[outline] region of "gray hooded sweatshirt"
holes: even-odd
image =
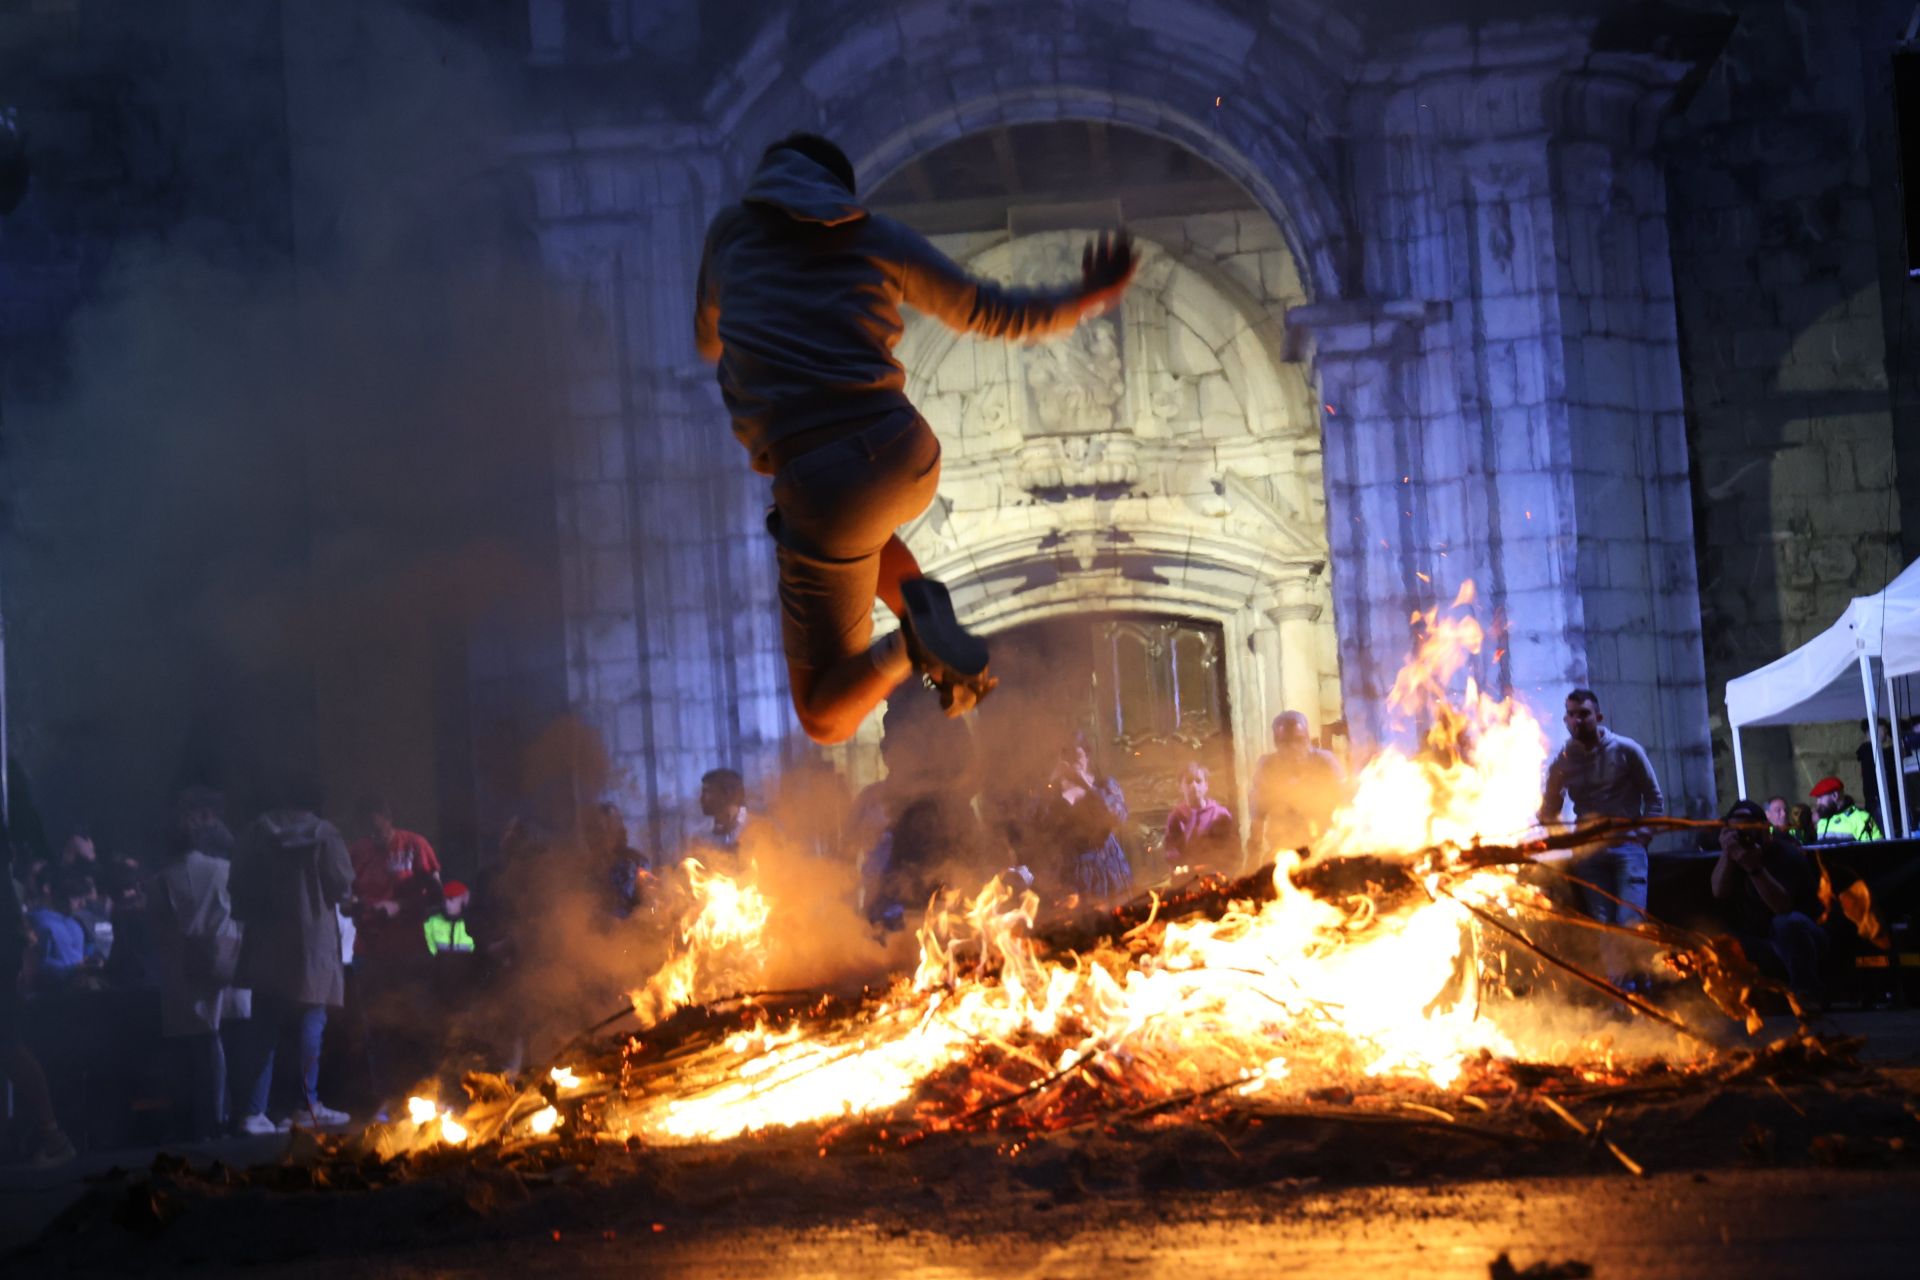
[[[908,226],[864,209],[827,169],[803,154],[782,148],[764,159],[741,203],[722,212],[709,229],[698,281],[695,336],[701,356],[718,362],[718,379],[738,437],[748,450],[755,470],[771,475],[770,444],[795,434],[908,406],[904,370],[892,352],[903,334],[902,302],[960,332],[1011,340],[1042,338],[1070,331],[1079,322],[1081,289],[1015,290],[973,277]]]

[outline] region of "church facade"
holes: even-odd
[[[654,798],[736,751],[767,769],[789,745],[757,484],[729,437],[707,372],[692,358],[686,319],[706,221],[739,191],[765,143],[802,126],[840,140],[871,189],[960,138],[1057,122],[1102,124],[1116,148],[1139,134],[1191,152],[1247,193],[1246,209],[1140,221],[1147,265],[1122,310],[1055,346],[1008,350],[916,326],[899,352],[946,453],[942,493],[908,541],[988,632],[1085,611],[1194,617],[1217,625],[1237,769],[1243,780],[1274,713],[1291,706],[1361,749],[1405,738],[1385,700],[1421,613],[1452,604],[1470,581],[1492,636],[1475,669],[1483,687],[1527,699],[1550,729],[1568,687],[1597,687],[1614,722],[1647,745],[1681,812],[1714,804],[1686,420],[1660,129],[1701,64],[1651,30],[1607,29],[1588,19],[1440,27],[1380,37],[1322,4],[1150,3],[1111,12],[1079,5],[905,4],[862,18],[859,5],[773,5],[717,66],[693,117],[524,135],[517,147],[533,177],[544,257],[578,297],[571,378],[580,389],[561,504],[573,696]],[[1071,277],[1079,230],[1065,210],[1042,232],[1007,226],[949,237],[953,255],[986,275],[1027,282]],[[637,556],[664,582],[643,600],[629,592]]]
[[[36,141],[42,177],[0,234],[0,365],[16,536],[5,544],[10,743],[61,822],[121,795],[134,833],[188,775],[249,792],[253,776],[303,761],[344,801],[374,790],[481,859],[513,813],[557,823],[603,794],[618,799],[645,840],[667,847],[693,822],[700,774],[733,765],[758,788],[805,755],[785,692],[762,478],[750,473],[690,332],[703,231],[783,133],[824,132],[853,157],[865,196],[980,273],[1017,282],[1071,278],[1085,234],[1124,221],[1146,247],[1140,280],[1119,310],[1052,346],[999,347],[914,322],[899,352],[946,458],[938,501],[905,535],[1006,657],[1005,701],[1044,689],[1163,801],[1177,759],[1205,759],[1239,797],[1275,712],[1300,709],[1319,738],[1358,753],[1409,734],[1385,697],[1427,614],[1472,593],[1489,638],[1469,671],[1490,692],[1526,699],[1551,734],[1567,688],[1594,687],[1615,727],[1646,744],[1679,813],[1707,813],[1733,794],[1720,694],[1726,679],[1781,655],[1920,551],[1920,375],[1892,79],[1912,11],[1895,0],[1437,0],[1412,11],[1387,0],[492,0],[147,6],[55,0],[5,18],[0,97]],[[1853,764],[1853,725],[1760,731],[1745,741],[1755,787],[1790,794]],[[855,783],[878,771],[877,721],[831,759]]]

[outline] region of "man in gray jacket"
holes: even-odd
[[[1578,853],[1567,868],[1578,883],[1579,897],[1588,915],[1602,923],[1631,928],[1644,919],[1648,889],[1650,829],[1631,825],[1640,819],[1664,816],[1665,800],[1647,752],[1637,742],[1608,728],[1596,693],[1577,687],[1566,696],[1564,720],[1569,739],[1548,766],[1539,816],[1544,827],[1560,822],[1567,802],[1571,801],[1576,825],[1596,827],[1596,842]],[[1609,944],[1605,949],[1611,977],[1624,986],[1640,985],[1637,976],[1623,972],[1619,947]]]
[[[266,1115],[276,1050],[284,1040],[294,1049],[299,1069],[299,1097],[290,1120],[309,1128],[345,1124],[350,1117],[322,1105],[317,1092],[321,1041],[329,1010],[343,1004],[344,977],[337,905],[349,897],[354,871],[340,832],[317,815],[317,787],[295,785],[284,788],[274,807],[259,817],[243,835],[230,874],[232,912],[246,927],[235,986],[252,989],[253,1005],[247,1055],[239,1062],[234,1085],[241,1115],[238,1128],[249,1134],[272,1132],[276,1126]]]
[[[903,334],[902,303],[965,333],[1014,340],[1056,337],[1119,300],[1138,263],[1125,232],[1087,245],[1080,284],[1053,290],[1014,290],[971,276],[911,229],[856,202],[854,168],[837,146],[815,135],[795,134],[768,148],[742,202],[720,213],[708,232],[697,290],[695,336],[701,357],[718,363],[718,379],[736,431],[756,471],[774,478],[768,529],[776,542],[786,658],[795,710],[807,735],[824,744],[848,739],[868,713],[916,669],[938,689],[949,715],[963,714],[993,687],[985,642],[960,627],[944,585],[925,577],[895,530],[925,512],[937,489],[940,443],[905,396],[905,373],[892,351]],[[901,630],[871,644],[871,609],[878,598],[901,620]]]

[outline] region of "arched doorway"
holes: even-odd
[[[1206,635],[1219,709],[1216,791],[1242,795],[1274,714],[1290,706],[1323,731],[1342,719],[1318,417],[1308,369],[1286,353],[1282,318],[1307,297],[1298,266],[1279,227],[1233,183],[1198,157],[1159,138],[1120,127],[1057,121],[964,137],[912,163],[873,193],[873,206],[915,225],[971,271],[1021,287],[1072,279],[1086,234],[1124,220],[1142,249],[1142,270],[1123,307],[1056,342],[1023,347],[966,338],[916,316],[898,349],[914,399],[943,441],[943,484],[932,509],[904,534],[928,572],[948,582],[969,622],[1014,647],[1061,626],[1084,633],[1093,619],[1156,619]],[[1163,813],[1174,765],[1170,757],[1139,781],[1154,792],[1148,810]],[[857,752],[848,762],[857,777],[870,771]],[[1025,677],[1003,670],[1004,688]],[[1077,664],[1071,683],[1095,668]]]

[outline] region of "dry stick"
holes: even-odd
[[[579,1032],[562,1046],[561,1053],[606,1029],[622,1019],[634,1015],[636,1011],[631,1001],[625,1001],[620,1009]]]
[[[1591,1131],[1589,1127],[1578,1119],[1567,1109],[1545,1094],[1535,1094],[1537,1100],[1582,1136],[1591,1136]]]
[[[1769,1075],[1763,1077],[1766,1084],[1798,1115],[1804,1118],[1807,1113],[1788,1096],[1781,1088],[1773,1076]]]
[[[1440,891],[1485,923],[1516,940],[1539,957],[1617,1000],[1628,1008],[1669,1026],[1686,1036],[1711,1048],[1718,1048],[1711,1039],[1677,1019],[1607,981],[1590,973],[1550,952],[1516,928],[1501,921],[1488,912],[1459,898],[1442,888]]]
[[[1642,925],[1637,927],[1620,926],[1550,907],[1533,909],[1536,913],[1563,924],[1669,946],[1696,949],[1712,946],[1714,939],[1712,935],[1664,921],[1644,909],[1626,903],[1599,887],[1572,875],[1561,867],[1535,864],[1545,866],[1571,884],[1590,890],[1620,905],[1631,907],[1642,916]],[[1751,976],[1758,984],[1787,996],[1791,1010],[1804,1026],[1810,1024],[1807,1015],[1789,987],[1756,970]],[[1671,820],[1691,824],[1693,820]]]
[[[1245,1083],[1238,1079],[1232,1079],[1204,1089],[1188,1091],[1137,1107],[1112,1117],[1095,1116],[1079,1123],[1089,1123],[1108,1118],[1118,1121],[1140,1119],[1161,1111],[1173,1109],[1205,1098]]]
[[[1643,1177],[1645,1173],[1644,1167],[1630,1157],[1603,1132],[1606,1120],[1611,1116],[1612,1110],[1610,1106],[1594,1127],[1594,1136],[1634,1177]]]
[[[1643,1177],[1645,1172],[1644,1167],[1630,1157],[1617,1145],[1610,1139],[1602,1137],[1601,1141],[1615,1158],[1632,1174],[1637,1177]]]
[[[1029,1050],[1012,1044],[996,1036],[983,1033],[979,1038],[982,1042],[1007,1054],[1008,1056],[1018,1058],[1043,1073],[1051,1070],[1048,1064],[1036,1054]]]
[[[1545,1136],[1511,1133],[1468,1122],[1444,1123],[1423,1118],[1408,1117],[1385,1113],[1297,1108],[1261,1108],[1253,1113],[1268,1118],[1283,1118],[1331,1122],[1363,1126],[1382,1126],[1419,1129],[1438,1133],[1467,1135],[1506,1145],[1530,1145],[1542,1140]]]

